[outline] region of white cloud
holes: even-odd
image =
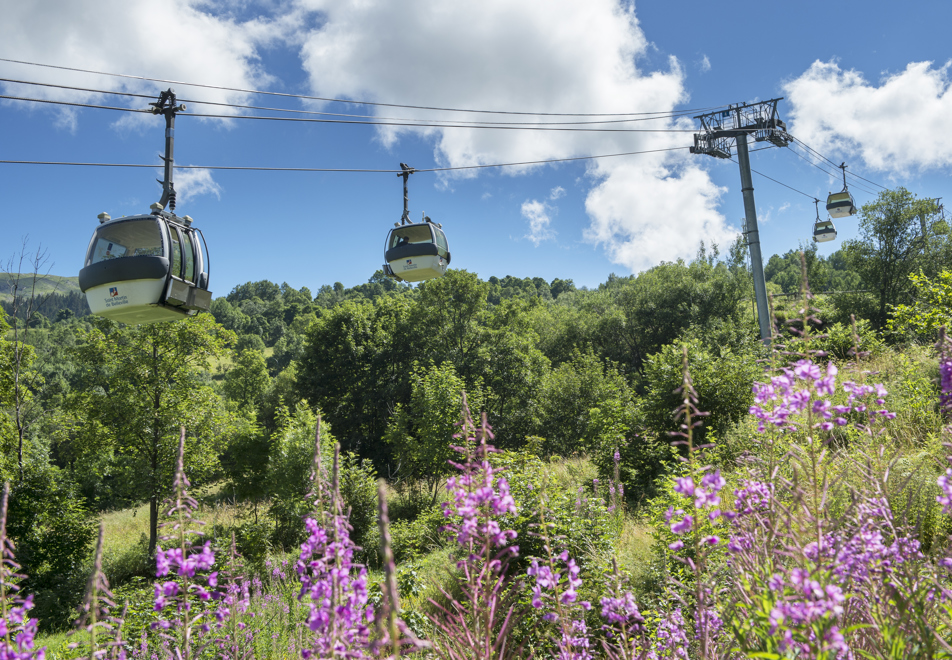
[[[791,203],[789,202],[784,202],[780,207],[778,210],[779,213],[783,213],[791,207]]]
[[[557,186],[550,191],[549,199],[554,201],[559,199],[564,196],[566,193],[565,189],[560,186]]]
[[[930,62],[911,62],[902,72],[883,75],[878,85],[870,83],[861,72],[841,69],[837,63],[817,61],[801,76],[787,83],[784,89],[791,105],[789,115],[791,133],[827,156],[847,159],[858,154],[872,169],[901,175],[913,170],[924,170],[952,166],[952,133],[948,129],[948,119],[952,111],[949,75],[950,63],[937,68]]]
[[[693,257],[701,239],[709,246],[712,241],[723,247],[733,241],[737,233],[725,225],[723,216],[715,209],[720,197],[726,190],[713,184],[705,172],[695,167],[685,167],[678,177],[664,167],[651,172],[639,163],[632,162],[614,169],[610,175],[591,192],[586,202],[586,207],[593,220],[588,236],[591,240],[605,244],[613,261],[627,265],[634,270],[645,269],[659,262]],[[650,186],[631,184],[640,180],[650,180]]]
[[[218,183],[214,181],[211,171],[206,169],[189,169],[187,170],[176,170],[174,177],[174,186],[178,203],[183,203],[197,196],[207,194],[213,194],[220,200],[222,189]]]
[[[257,47],[277,40],[286,30],[285,22],[260,19],[239,23],[223,13],[229,7],[204,0],[165,0],[161,2],[131,2],[127,0],[32,0],[28,2],[4,2],[4,17],[0,24],[0,42],[7,53],[15,53],[18,60],[108,72],[211,84],[224,87],[253,88],[269,80],[259,65]],[[46,82],[102,90],[152,94],[172,86],[180,97],[231,103],[248,102],[247,95],[237,92],[205,89],[4,63],[0,63],[2,77]],[[3,83],[4,92],[31,97],[147,109],[148,99],[131,99],[96,93]],[[117,124],[124,127],[161,120],[150,115],[117,114]],[[60,126],[75,129],[78,118],[76,109],[56,110]],[[237,110],[219,107],[190,105],[188,110],[233,115]]]
[[[528,200],[521,205],[521,213],[529,222],[529,234],[525,236],[537,246],[543,241],[554,237],[555,232],[549,228],[551,220],[549,213],[552,209],[548,204],[535,200]]]
[[[614,0],[519,0],[487,0],[477,3],[413,0],[397,3],[382,0],[299,0],[302,7],[319,14],[323,22],[305,38],[301,55],[315,95],[445,107],[584,113],[669,111],[688,99],[683,86],[684,72],[676,59],[669,59],[667,70],[643,71],[637,66],[650,47],[631,6]],[[684,151],[599,160],[589,166],[587,209],[592,223],[584,236],[604,246],[611,259],[635,271],[665,260],[694,256],[699,241],[724,243],[732,236],[716,206],[722,191],[712,184],[705,170]],[[686,133],[562,132],[388,127],[378,134],[385,145],[392,145],[408,132],[431,139],[437,163],[457,166],[550,159],[679,147],[690,143],[691,119],[634,123],[636,128],[686,129]],[[502,118],[470,113],[452,114],[417,111],[413,117],[487,121]],[[514,176],[543,166],[519,166],[504,172]],[[478,176],[474,170],[444,175],[446,179]],[[553,117],[521,116],[518,121],[552,121]],[[386,109],[387,116],[396,116],[396,109]]]
[[[701,73],[706,73],[710,71],[712,67],[709,57],[705,54],[698,63],[698,67]]]

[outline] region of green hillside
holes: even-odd
[[[79,292],[78,276],[64,277],[53,275],[42,275],[37,277],[36,288],[36,294],[40,296],[51,293],[57,293],[63,295],[73,292]],[[16,273],[0,273],[0,301],[8,302],[12,300],[12,292],[14,283],[16,279]],[[21,287],[28,288],[32,286],[32,274],[23,274],[21,278]]]

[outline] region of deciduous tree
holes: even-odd
[[[859,274],[866,288],[876,291],[877,305],[871,320],[879,327],[884,327],[890,306],[908,302],[913,286],[909,279],[909,275],[920,270],[927,276],[933,276],[948,264],[952,247],[948,234],[936,232],[939,219],[935,200],[919,198],[904,188],[882,191],[877,200],[863,206],[860,212],[859,237],[843,242],[847,262],[852,270]]]
[[[213,446],[226,421],[221,401],[203,379],[203,372],[208,370],[210,360],[225,355],[227,346],[234,342],[234,334],[217,324],[210,314],[201,314],[196,317],[179,321],[132,327],[97,319],[95,328],[87,333],[77,349],[77,357],[83,371],[83,388],[72,397],[72,406],[82,424],[76,440],[85,451],[114,451],[116,469],[127,479],[133,492],[145,497],[150,503],[150,552],[154,551],[157,539],[158,505],[173,481],[180,426],[187,428],[186,469],[193,482],[214,467],[218,453]]]

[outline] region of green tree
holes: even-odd
[[[444,277],[425,282],[419,288],[419,298],[413,309],[419,320],[428,358],[435,363],[451,362],[457,372],[469,386],[475,385],[474,379],[479,373],[479,352],[486,335],[484,325],[487,307],[488,284],[479,280],[476,274],[461,270],[450,270]]]
[[[484,342],[480,350],[478,383],[472,383],[471,389],[479,385],[483,391],[483,408],[472,404],[471,410],[485,410],[494,429],[496,446],[502,448],[522,447],[525,438],[536,431],[539,416],[538,403],[542,379],[550,369],[550,362],[537,346],[538,336],[532,325],[532,309],[544,306],[539,297],[526,299],[511,299],[504,301],[491,311]]]
[[[863,206],[860,212],[859,237],[844,242],[843,248],[848,266],[859,275],[865,288],[875,291],[876,303],[871,319],[878,329],[886,325],[889,306],[908,303],[913,287],[908,275],[921,270],[927,277],[932,277],[948,264],[952,246],[948,233],[936,232],[938,223],[942,222],[938,215],[935,200],[921,199],[903,188],[881,192],[877,200]]]
[[[40,463],[28,464],[23,475],[11,489],[7,531],[16,545],[16,555],[26,577],[20,588],[35,595],[36,608],[33,613],[45,627],[65,629],[73,622],[75,611],[81,600],[86,576],[84,563],[94,536],[94,523],[69,477],[57,468]]]
[[[409,403],[405,406],[398,403],[384,437],[386,442],[392,446],[397,464],[394,476],[424,483],[431,494],[431,505],[436,502],[440,484],[450,468],[447,462],[452,456],[453,435],[458,431],[457,424],[461,417],[464,383],[450,363],[445,363],[439,366],[424,367],[416,364],[411,377],[412,392]],[[480,396],[478,391],[469,391],[467,396],[470,407],[475,410],[480,410]]]
[[[13,473],[12,467],[16,464],[9,461],[9,457],[13,456],[17,447],[18,429],[15,420],[15,406],[17,402],[15,372],[17,365],[17,357],[16,347],[14,343],[6,339],[6,335],[10,328],[5,319],[0,318],[0,408],[3,412],[0,416],[0,471],[4,480],[12,479]]]
[[[694,429],[695,442],[700,443],[722,434],[734,423],[749,413],[749,408],[753,401],[752,386],[754,380],[763,374],[756,352],[733,353],[729,348],[707,349],[695,341],[678,342],[667,345],[650,357],[645,366],[646,393],[639,402],[639,423],[642,428],[620,449],[623,480],[631,489],[630,494],[638,497],[653,496],[656,478],[667,470],[674,461],[677,451],[672,442],[671,433],[680,429],[673,411],[683,403],[683,396],[678,390],[683,382],[683,349],[687,346],[690,371],[700,410],[709,414],[702,427]],[[604,453],[599,462],[602,469],[607,471],[610,463]],[[759,349],[760,344],[753,344],[751,349]]]
[[[941,326],[952,330],[952,271],[943,270],[933,280],[920,273],[914,273],[909,276],[912,284],[915,288],[914,303],[907,305],[900,305],[892,309],[891,317],[888,322],[888,329],[892,332],[901,334],[910,333],[919,337],[931,340],[935,339]]]
[[[306,536],[306,530],[302,522],[303,516],[313,514],[314,502],[306,497],[314,491],[311,479],[315,446],[315,430],[318,417],[305,405],[300,405],[283,420],[281,428],[272,436],[267,483],[272,498],[268,513],[275,525],[273,538],[281,546],[288,549],[296,547]],[[340,487],[346,509],[351,510],[352,539],[359,545],[364,545],[370,532],[376,525],[376,474],[369,462],[360,460],[354,453],[343,453],[340,457]],[[328,425],[322,423],[320,431],[320,446],[324,477],[331,474],[335,440]],[[375,553],[375,549],[367,547],[364,552]]]
[[[613,365],[604,363],[596,354],[590,353],[576,353],[569,362],[564,363],[543,377],[541,389],[541,423],[539,434],[546,439],[545,451],[566,456],[576,453],[585,453],[591,451],[599,437],[603,435],[606,424],[605,413],[610,410],[631,410],[632,394],[625,380]],[[621,425],[627,429],[631,424],[630,420]],[[597,409],[594,419],[598,422],[593,426],[593,413]]]
[[[295,374],[298,396],[323,411],[345,450],[358,452],[362,457],[372,459],[379,470],[389,459],[389,447],[380,441],[396,403],[406,403],[409,398],[409,380],[417,347],[425,341],[413,303],[408,296],[384,296],[372,301],[346,301],[326,312],[308,328],[305,342]]]
[[[802,242],[799,249],[789,251],[782,256],[773,255],[765,266],[764,271],[766,281],[778,284],[784,293],[796,293],[800,291],[803,279],[800,253],[802,253],[806,263],[808,283],[812,291],[816,292],[828,290],[832,283],[832,269],[822,255],[818,255],[818,247],[816,243],[811,242],[805,246]]]
[[[260,404],[263,396],[270,386],[271,379],[268,373],[264,356],[256,350],[247,349],[240,352],[234,365],[226,374],[223,387],[224,392],[227,397],[241,408],[256,409]]]
[[[158,505],[171,484],[174,474],[179,427],[187,429],[186,470],[194,483],[213,469],[217,460],[216,441],[226,422],[218,397],[202,378],[212,358],[223,357],[235,335],[216,323],[210,314],[202,314],[186,320],[134,327],[123,326],[97,319],[95,328],[86,333],[77,351],[84,387],[72,397],[72,407],[82,425],[76,441],[84,451],[101,452],[107,446],[115,453],[117,469],[130,481],[134,492],[150,502],[150,527],[149,550],[153,553],[157,540]]]
[[[640,373],[648,356],[673,341],[688,327],[708,324],[713,318],[736,324],[741,323],[741,301],[749,292],[748,276],[743,270],[733,269],[703,251],[689,265],[683,262],[665,263],[643,272],[629,281],[620,281],[612,287],[617,311],[602,316],[593,336],[600,353],[619,363],[628,374]]]

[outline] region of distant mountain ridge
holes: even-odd
[[[65,277],[53,275],[37,275],[35,294],[39,296],[55,293],[62,295],[66,295],[73,292],[80,293],[78,276]],[[17,277],[15,273],[8,273],[0,272],[0,302],[11,302],[13,297],[13,287]],[[26,293],[30,291],[33,285],[32,274],[20,274],[20,291]]]

